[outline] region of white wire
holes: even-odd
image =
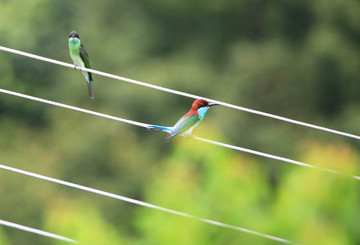
[[[145,207],[154,209],[173,214],[197,220],[206,223],[222,227],[236,230],[240,231],[265,238],[285,243],[291,243],[289,240],[266,234],[244,228],[227,224],[220,222],[198,217],[193,215],[178,211],[162,207],[137,200],[123,196],[107,192],[92,188],[69,182],[38,174],[15,168],[3,165],[0,164],[0,169],[2,169],[33,177],[62,185],[101,195],[120,200]]]
[[[285,162],[305,167],[312,168],[332,173],[342,175],[344,175],[344,173],[334,170],[320,167],[312,165],[302,162],[282,157],[253,150],[240,147],[227,144],[210,140],[195,136],[193,136],[193,138],[201,141],[220,146],[240,151],[249,153],[255,155],[261,156],[272,159]],[[350,176],[353,178],[360,180],[360,176]]]
[[[23,98],[31,100],[64,108],[85,113],[113,120],[118,121],[137,126],[141,127],[148,128],[149,124],[139,122],[108,115],[106,114],[100,113],[85,109],[56,102],[40,98],[19,93],[3,89],[0,89],[0,93],[3,93]],[[301,166],[306,167],[312,168],[336,174],[343,174],[343,173],[333,170],[319,167],[298,161],[293,160],[286,158],[265,153],[232,145],[214,141],[207,139],[202,138],[195,136],[193,136],[194,139],[220,146],[231,149],[265,157]],[[353,178],[360,180],[360,176],[350,176]]]
[[[178,95],[196,99],[200,98],[204,98],[210,102],[219,104],[223,106],[246,112],[263,116],[303,126],[331,133],[360,140],[360,136],[320,126],[295,120],[280,116],[243,107],[224,102],[202,97],[200,96],[163,87],[131,79],[107,73],[99,71],[93,69],[83,68],[71,64],[48,58],[5,47],[0,46],[0,50],[24,56],[35,59],[41,60],[46,62],[55,64],[71,68],[74,68],[78,70],[85,71],[102,76],[112,78],[118,80],[143,86],[170,93]]]
[[[78,243],[78,242],[69,238],[62,236],[58,235],[48,232],[33,228],[10,222],[6,221],[0,219],[0,225],[2,225],[18,229],[28,232],[33,233],[40,235],[45,236],[59,240],[61,240],[72,243]]]
[[[20,97],[31,100],[60,107],[68,109],[85,113],[105,118],[130,124],[141,127],[147,128],[148,124],[138,122],[121,118],[101,113],[96,112],[89,110],[77,107],[64,104],[44,99],[19,93],[3,89],[0,89],[0,92],[3,93],[15,96]]]

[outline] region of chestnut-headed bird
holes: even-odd
[[[193,102],[193,103],[191,108],[189,112],[187,112],[173,127],[169,127],[154,125],[150,125],[149,124],[148,129],[158,130],[163,131],[169,133],[167,137],[164,142],[165,143],[169,140],[177,135],[187,136],[191,135],[192,130],[197,126],[199,125],[199,124],[203,119],[210,106],[217,105],[219,104],[214,103],[208,103],[206,100],[202,99],[198,99]]]
[[[68,44],[70,55],[75,65],[76,66],[88,68],[91,69],[90,65],[89,58],[88,54],[80,40],[78,33],[76,31],[72,31],[69,36],[68,43]],[[82,71],[83,74],[86,80],[88,86],[89,96],[92,100],[94,98],[92,88],[92,74],[89,72]]]

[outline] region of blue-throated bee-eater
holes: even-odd
[[[197,126],[199,125],[199,124],[203,119],[210,106],[217,105],[219,104],[214,103],[210,103],[203,99],[198,99],[193,102],[193,103],[191,108],[189,112],[188,112],[172,127],[161,126],[155,125],[150,125],[149,124],[148,129],[158,130],[163,131],[168,133],[168,135],[164,142],[165,143],[177,135],[187,136],[191,135],[192,130]]]
[[[75,65],[76,66],[88,68],[90,69],[90,63],[88,54],[80,40],[78,33],[76,31],[72,31],[69,36],[68,43],[68,44],[70,55]],[[93,80],[92,78],[92,74],[89,72],[82,71],[83,74],[86,80],[88,86],[89,96],[92,100],[94,98],[92,88],[92,84]]]

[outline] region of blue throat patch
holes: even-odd
[[[202,108],[198,109],[198,113],[199,115],[200,121],[203,120],[204,117],[209,108],[210,107],[200,107]]]

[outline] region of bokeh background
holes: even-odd
[[[333,1],[283,0],[276,1],[248,0],[207,1],[197,0],[101,0],[74,1],[54,0],[0,0],[0,45],[71,63],[67,46],[68,34],[73,30],[77,30],[91,58],[91,65],[95,69],[279,115],[360,135],[360,2],[356,0]],[[223,107],[212,107],[203,122],[193,133],[199,136],[306,162],[346,173],[341,176],[254,156],[180,137],[162,145],[165,134],[158,132],[148,132],[142,128],[1,94],[0,99],[0,160],[3,164],[115,193],[195,215],[270,234],[304,244],[360,244],[360,182],[345,175],[360,175],[360,146],[359,141]],[[97,244],[279,244],[273,241],[236,231],[213,226],[177,216],[80,191],[2,170],[0,174],[0,218],[9,221],[59,234],[86,243]],[[0,52],[0,84],[2,88],[146,123],[173,125],[190,107],[194,100],[94,75],[94,100],[89,100],[86,84],[81,72],[9,53]],[[0,226],[0,244],[64,244],[56,240]]]

